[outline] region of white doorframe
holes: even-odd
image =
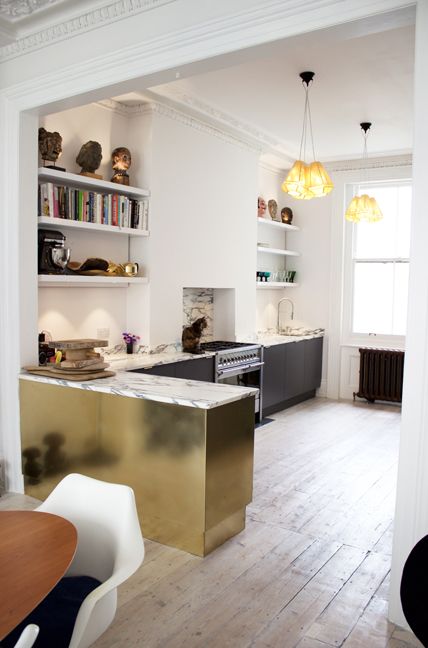
[[[6,89],[0,93],[0,199],[2,235],[0,239],[0,284],[2,304],[0,312],[0,420],[8,479],[7,487],[11,490],[23,490],[20,464],[18,376],[19,368],[27,359],[33,344],[34,322],[25,321],[34,308],[30,294],[34,287],[33,266],[35,257],[30,257],[28,274],[25,269],[26,246],[19,239],[20,223],[25,224],[28,202],[36,177],[34,158],[34,138],[29,135],[34,115],[41,111],[52,112],[131,89],[133,80],[181,65],[298,34],[409,6],[407,0],[313,0],[309,3],[292,0],[259,0],[258,9],[239,16],[228,12],[227,2],[222,19],[167,34],[165,39],[122,49],[39,77]],[[428,531],[428,473],[423,470],[428,460],[428,413],[427,409],[428,367],[428,274],[424,268],[425,252],[421,242],[428,242],[428,235],[423,196],[427,166],[425,150],[428,144],[427,125],[423,122],[428,111],[428,90],[424,81],[428,52],[428,0],[417,0],[418,33],[416,89],[415,172],[415,221],[420,221],[415,233],[422,238],[413,245],[414,261],[410,284],[411,303],[409,317],[418,313],[418,322],[409,327],[416,339],[407,356],[405,394],[407,404],[403,411],[403,441],[401,450],[397,513],[397,530],[394,548],[393,579],[391,613],[393,621],[402,620],[398,597],[398,578],[405,553],[419,534]],[[120,39],[120,23],[117,23],[117,43],[126,43],[126,36]],[[411,485],[406,488],[405,481],[409,472],[412,476]],[[20,331],[27,343],[20,344]],[[415,347],[420,341],[419,353]]]

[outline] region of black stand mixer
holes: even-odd
[[[45,229],[38,229],[38,274],[64,274],[70,257],[71,249],[65,247],[65,235],[58,231]]]

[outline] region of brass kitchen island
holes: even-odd
[[[252,497],[254,434],[254,398],[257,390],[223,385],[129,373],[121,371],[114,377],[78,383],[60,379],[23,374],[20,381],[21,437],[25,493],[43,500],[64,476],[71,472],[79,472],[102,480],[127,484],[134,489],[143,533],[146,538],[199,555],[204,556],[245,527],[245,510]]]

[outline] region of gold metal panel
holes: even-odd
[[[212,410],[205,410],[23,380],[20,385],[23,468],[26,494],[44,499],[64,476],[71,472],[78,472],[103,480],[127,484],[134,489],[144,537],[200,555],[205,555],[228,537],[240,531],[245,526],[245,505],[250,501],[252,485],[253,399],[246,399]]]

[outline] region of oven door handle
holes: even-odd
[[[264,365],[264,361],[259,363],[255,363],[246,365],[239,367],[234,367],[223,369],[218,370],[217,373],[218,377],[222,377],[224,375],[238,375],[244,373],[248,373],[256,369],[260,368]]]

